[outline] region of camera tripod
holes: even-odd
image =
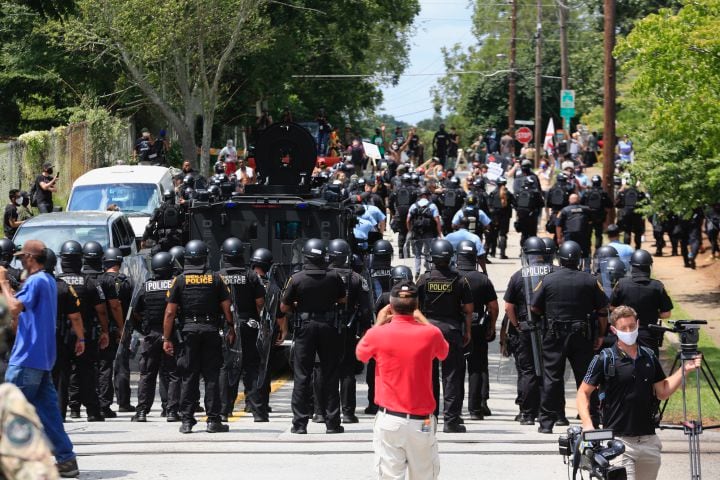
[[[674,323],[674,328],[667,328],[656,326],[652,329],[678,333],[680,337],[680,348],[671,367],[670,374],[674,373],[679,366],[682,373],[682,381],[681,385],[683,409],[683,421],[681,425],[662,425],[661,423],[669,398],[664,401],[656,418],[656,424],[662,429],[682,430],[688,438],[689,448],[691,480],[701,480],[700,443],[700,435],[705,430],[720,428],[720,425],[703,426],[700,390],[701,373],[707,383],[716,400],[720,405],[720,384],[703,356],[700,368],[695,370],[695,385],[697,401],[697,417],[693,419],[688,417],[687,389],[687,375],[684,368],[686,361],[692,361],[701,353],[697,346],[700,325],[707,324],[707,321],[695,320],[693,321],[678,321]]]

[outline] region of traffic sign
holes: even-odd
[[[561,90],[560,101],[560,105],[561,109],[575,109],[575,90]]]
[[[575,114],[575,109],[573,108],[561,108],[560,113],[561,117],[568,119],[574,118]]]
[[[516,120],[513,122],[517,125],[534,126],[534,121],[532,120]]]
[[[532,130],[526,127],[521,127],[515,132],[515,137],[518,142],[522,144],[526,144],[531,142],[533,138],[533,134]]]

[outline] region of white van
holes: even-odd
[[[103,211],[110,205],[115,204],[129,219],[136,237],[142,237],[143,233],[151,215],[156,207],[161,203],[163,192],[173,191],[173,187],[171,171],[167,167],[135,165],[119,165],[109,167],[94,169],[80,176],[73,184],[66,211],[86,211],[90,210]]]

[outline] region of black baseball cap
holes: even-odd
[[[607,232],[605,232],[609,235],[618,235],[620,231],[619,227],[615,224],[609,224],[607,228]]]
[[[43,170],[46,171],[53,168],[53,164],[49,162],[47,162],[43,164]]]
[[[416,286],[411,281],[405,280],[399,282],[392,287],[390,294],[391,297],[400,298],[417,298],[418,294],[418,290]]]

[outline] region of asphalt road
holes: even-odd
[[[309,424],[309,435],[299,436],[290,434],[291,414],[289,407],[292,381],[276,380],[271,398],[271,423],[253,423],[251,415],[236,411],[230,422],[230,433],[206,434],[202,420],[195,428],[197,433],[186,435],[178,433],[178,423],[168,424],[159,414],[159,397],[146,424],[130,423],[131,414],[119,414],[118,418],[101,423],[87,423],[84,419],[68,421],[66,428],[75,444],[82,479],[207,479],[220,480],[248,477],[255,480],[291,478],[295,480],[316,479],[376,479],[372,449],[372,416],[361,414],[366,404],[366,385],[362,374],[358,379],[358,414],[361,423],[345,426],[346,432],[340,435],[326,435],[324,425]],[[568,471],[557,451],[557,437],[565,430],[556,427],[554,435],[538,434],[535,427],[521,426],[512,420],[516,413],[514,368],[511,361],[500,357],[496,341],[491,347],[491,398],[489,402],[493,415],[482,421],[465,420],[468,432],[464,434],[438,434],[442,479],[567,479]],[[664,445],[663,465],[658,478],[666,480],[690,477],[686,440],[681,432],[664,431],[660,433]],[[501,299],[510,276],[518,267],[518,236],[513,233],[510,238],[509,260],[493,260],[489,273]],[[702,465],[705,478],[717,478],[720,471],[720,431],[706,431],[702,436]],[[575,418],[573,385],[569,381],[566,393],[568,418]]]

